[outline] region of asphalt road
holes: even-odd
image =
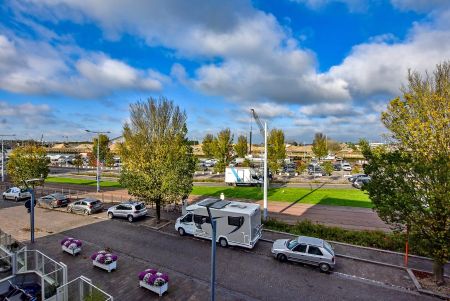
[[[243,300],[387,300],[433,300],[433,298],[359,281],[348,279],[337,274],[323,274],[310,267],[306,267],[296,264],[281,264],[271,257],[267,252],[270,247],[267,243],[260,242],[253,251],[237,248],[217,249],[217,285],[227,291],[236,293]],[[100,222],[70,230],[63,234],[79,238],[89,244],[93,244],[102,247],[107,246],[117,252],[148,262],[161,266],[201,282],[208,283],[210,272],[210,242],[189,237],[180,237],[174,233],[157,231],[120,221],[115,220]],[[115,288],[113,282],[106,284],[109,291],[119,300],[125,300],[121,291]],[[207,296],[208,292],[204,291],[202,295]]]

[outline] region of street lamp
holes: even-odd
[[[0,134],[1,140],[1,162],[2,166],[1,171],[1,178],[3,183],[4,181],[4,142],[3,137],[10,137],[17,136],[14,134],[8,134],[10,135],[4,134]]]
[[[35,188],[34,190],[35,185],[43,182],[44,180],[42,176],[39,178],[29,179],[24,181],[25,185],[31,193],[31,198],[29,211],[30,213],[30,225],[31,243],[34,243],[35,238],[34,237],[34,217],[35,197]],[[32,188],[28,188],[30,184]]]
[[[98,135],[97,148],[97,167],[96,171],[97,175],[97,192],[100,192],[100,184],[99,167],[99,159],[100,151],[99,153],[100,145],[100,134],[108,134],[111,132],[109,131],[95,131],[87,130],[88,129],[84,130],[89,133],[93,133]]]

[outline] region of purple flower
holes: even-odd
[[[111,255],[112,262],[113,261],[117,261],[118,257],[117,255]]]
[[[144,271],[145,272],[140,272],[138,275],[139,280],[141,280],[142,281],[147,273]]]
[[[97,253],[95,253],[91,256],[91,260],[95,260],[97,256]]]

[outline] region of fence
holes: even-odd
[[[54,301],[113,301],[113,297],[97,287],[93,285],[91,280],[83,276],[77,278],[58,288]]]

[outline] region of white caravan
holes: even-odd
[[[261,237],[262,231],[260,205],[256,204],[222,200],[214,198],[208,198],[199,202],[186,207],[186,214],[178,218],[175,224],[175,229],[181,235],[190,234],[200,238],[211,239],[212,233],[212,229],[209,216],[207,210],[207,206],[209,206],[212,218],[216,221],[216,238],[222,247],[226,247],[229,245],[239,246],[251,249]]]
[[[229,185],[235,185],[233,186],[242,185],[252,185],[261,186],[263,180],[262,176],[257,173],[253,168],[247,167],[227,167],[225,171],[225,182]]]

